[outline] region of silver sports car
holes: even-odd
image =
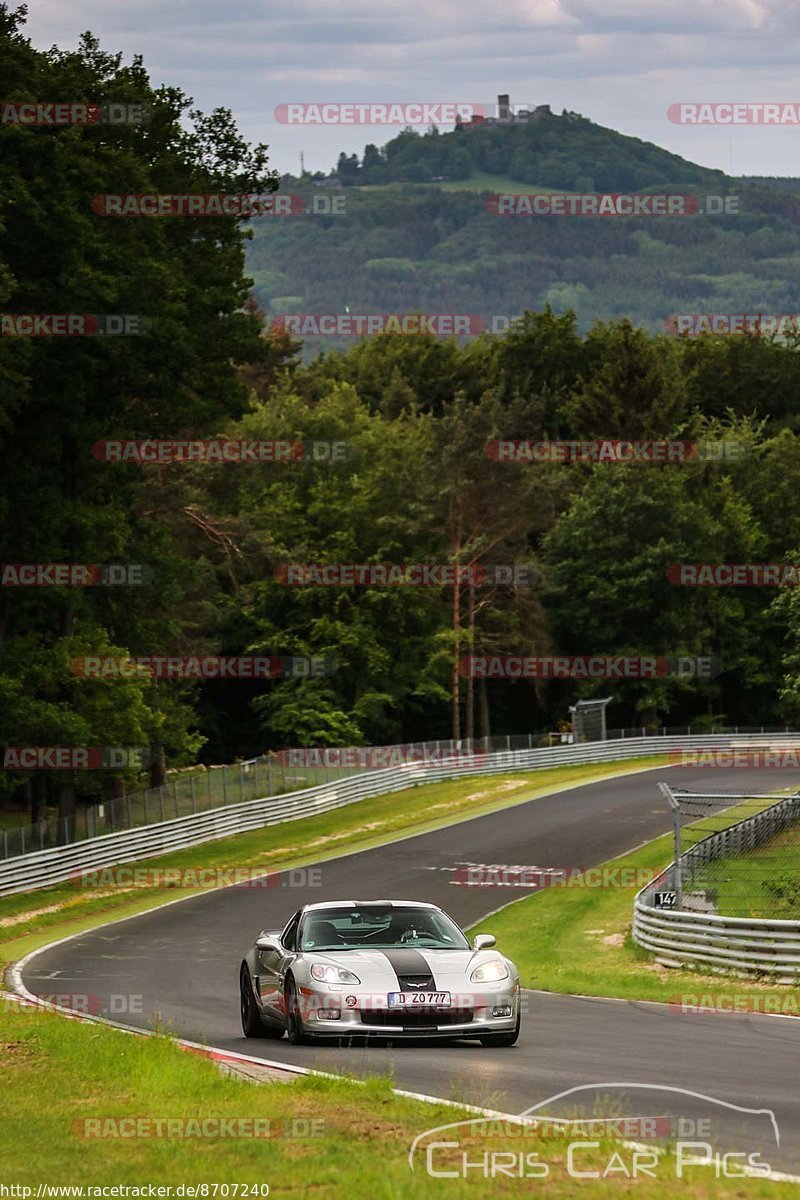
[[[492,935],[477,935],[471,943],[450,917],[434,904],[388,901],[309,903],[293,915],[282,932],[262,931],[240,966],[241,1021],[246,1037],[281,1037],[286,1029],[290,1043],[301,1044],[322,1037],[380,1036],[384,1038],[439,1036],[479,1039],[484,1046],[511,1046],[518,1040],[520,1025],[520,987],[517,967],[496,950]]]

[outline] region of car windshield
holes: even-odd
[[[446,949],[469,949],[469,941],[454,922],[441,911],[413,906],[365,906],[351,908],[335,907],[314,910],[306,914],[301,926],[300,949],[306,951],[413,948]]]

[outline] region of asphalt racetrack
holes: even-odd
[[[280,928],[301,904],[329,899],[409,898],[439,903],[464,927],[526,893],[521,890],[454,883],[455,869],[472,864],[523,864],[545,868],[587,868],[631,849],[671,828],[670,813],[655,784],[663,778],[680,787],[759,793],[800,784],[800,772],[661,767],[577,787],[422,835],[321,863],[321,887],[231,888],[212,891],[80,936],[34,956],[23,972],[25,987],[40,995],[80,993],[142,996],[141,1015],[114,1016],[114,1020],[150,1029],[157,1018],[178,1036],[273,1061],[359,1076],[390,1071],[398,1088],[517,1114],[570,1088],[588,1084],[639,1083],[651,1086],[641,1090],[601,1088],[603,1097],[616,1096],[620,1111],[634,1115],[678,1115],[687,1120],[711,1120],[709,1140],[758,1150],[775,1169],[800,1175],[800,1020],[733,1014],[682,1014],[664,1005],[528,992],[520,1040],[514,1048],[490,1049],[471,1042],[292,1046],[285,1040],[243,1038],[239,1019],[238,968],[248,945],[263,928]],[[596,1094],[583,1091],[547,1108],[553,1116],[595,1111]],[[721,1107],[715,1100],[740,1108],[772,1110],[781,1134],[778,1148],[770,1118]],[[667,1092],[667,1088],[687,1089],[699,1097]],[[480,781],[464,780],[465,789],[480,788]]]

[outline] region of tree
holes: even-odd
[[[20,99],[67,96],[79,101],[144,103],[151,112],[146,125],[69,126],[46,130],[4,124],[0,132],[5,224],[0,232],[0,288],[12,313],[130,313],[151,318],[151,330],[139,337],[1,339],[0,382],[10,382],[11,397],[0,402],[5,468],[0,484],[1,558],[5,563],[144,563],[152,567],[152,583],[120,593],[101,587],[3,590],[0,694],[26,697],[19,720],[4,712],[8,737],[34,737],[85,739],[110,735],[146,738],[177,757],[193,755],[201,741],[191,729],[195,716],[188,705],[157,702],[149,690],[106,681],[99,690],[71,678],[65,657],[78,642],[87,652],[146,653],[167,649],[183,607],[180,578],[187,566],[180,549],[169,546],[157,507],[143,516],[143,482],[154,469],[100,463],[91,448],[103,439],[216,431],[222,418],[243,412],[248,392],[237,365],[263,359],[259,317],[245,310],[244,218],[156,219],[101,217],[91,206],[98,194],[256,192],[274,189],[278,179],[266,169],[266,147],[247,147],[224,108],[206,115],[190,109],[190,101],[174,87],[153,88],[139,57],[128,67],[86,33],[75,51],[35,51],[20,32],[22,14],[0,7],[0,69],[12,95]],[[70,817],[78,791],[88,796],[95,785],[83,778],[59,782],[61,816]],[[191,645],[188,621],[181,639]]]

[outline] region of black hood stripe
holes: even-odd
[[[399,948],[395,949],[382,949],[378,951],[387,958],[398,979],[398,986],[403,990],[400,977],[419,975],[429,975],[433,980],[433,973],[431,967],[425,958],[418,950],[409,948]],[[434,980],[434,986],[431,990],[437,990]]]

